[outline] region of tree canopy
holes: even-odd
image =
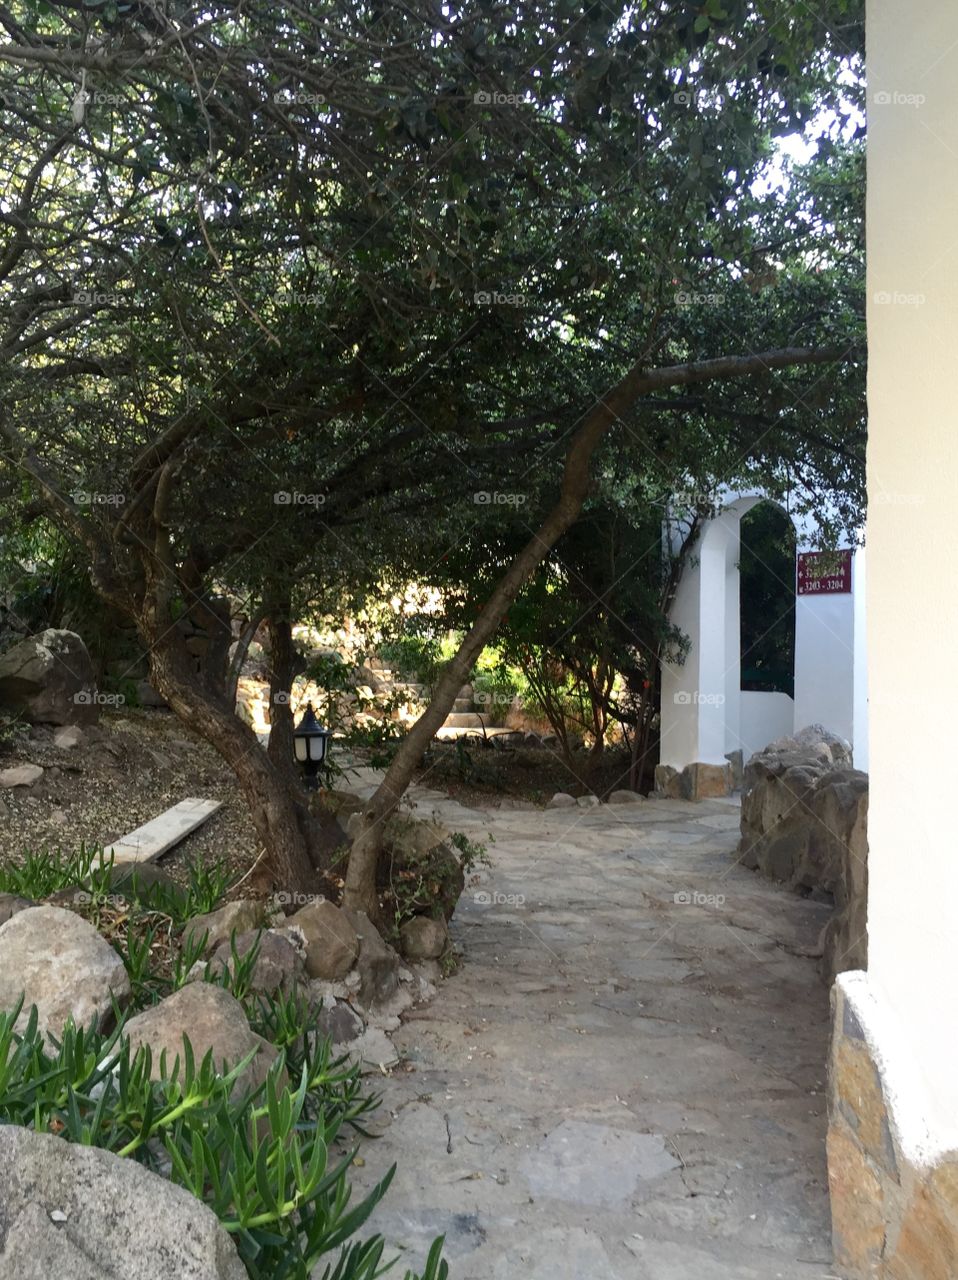
[[[584,423],[595,425],[580,460],[600,485],[635,503],[748,478],[772,488],[795,487],[850,528],[860,519],[863,481],[861,2],[787,7],[774,0],[647,0],[628,6],[552,3],[268,4],[22,0],[0,10],[0,298],[2,497],[22,518],[51,520],[80,546],[100,592],[133,616],[157,665],[177,600],[192,604],[222,584],[265,598],[332,598],[396,572],[425,575],[457,546],[504,573],[517,544],[538,537]],[[587,476],[552,527],[557,538],[589,497]],[[779,140],[807,132],[809,158],[790,162]]]

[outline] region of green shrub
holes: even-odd
[[[528,695],[528,683],[522,670],[508,662],[498,648],[486,647],[479,656],[471,676],[476,709],[483,715],[487,724],[500,725],[504,723],[509,710],[516,701],[524,702]]]
[[[26,734],[26,726],[18,716],[6,711],[0,711],[0,754],[12,749],[15,744]]]
[[[434,684],[442,664],[451,654],[445,654],[442,640],[429,636],[407,633],[381,643],[378,650],[379,657],[387,665],[407,677],[414,677],[429,688]]]
[[[364,725],[353,725],[343,735],[343,742],[350,748],[363,750],[366,754],[368,764],[374,768],[388,768],[408,730],[408,726],[402,722],[383,719]]]
[[[14,1030],[23,1002],[0,1016],[0,1123],[12,1123],[133,1158],[156,1171],[167,1167],[171,1180],[191,1191],[214,1211],[235,1242],[252,1280],[306,1280],[326,1255],[339,1252],[322,1273],[326,1280],[371,1280],[382,1273],[383,1239],[349,1244],[349,1238],[362,1227],[391,1182],[394,1169],[358,1204],[351,1206],[348,1172],[355,1150],[333,1163],[329,1153],[345,1124],[372,1104],[360,1100],[358,1069],[331,1060],[327,1041],[306,1049],[295,1088],[282,1083],[288,1059],[282,1048],[265,1081],[254,1090],[236,1090],[251,1055],[220,1076],[209,1053],[197,1064],[187,1042],[182,1060],[161,1056],[158,1080],[151,1080],[152,1058],[146,1046],[132,1053],[119,1028],[109,1035],[68,1022],[61,1039],[50,1046],[39,1030],[35,1006],[22,1032]],[[449,1274],[437,1240],[421,1280],[444,1280]],[[273,1011],[278,1026],[285,1014]],[[293,1019],[302,1035],[302,1020]]]

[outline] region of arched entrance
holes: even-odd
[[[863,551],[854,549],[851,590],[830,593],[796,592],[796,554],[821,548],[821,532],[810,517],[796,520],[767,494],[725,492],[717,513],[706,521],[687,561],[669,617],[689,641],[687,657],[682,665],[662,665],[660,764],[678,772],[696,763],[722,766],[738,751],[744,761],[771,741],[818,722],[856,744],[856,764],[864,765],[865,736]]]
[[[796,534],[791,518],[779,506],[767,500],[756,503],[743,514],[740,523],[739,580],[740,692],[739,731],[743,753],[746,757],[757,747],[794,730],[796,603],[795,580]]]

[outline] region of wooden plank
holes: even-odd
[[[222,806],[222,802],[197,798],[188,798],[175,805],[157,817],[132,831],[107,848],[107,854],[112,848],[115,865],[153,861],[172,848],[203,823]]]

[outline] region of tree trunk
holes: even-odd
[[[567,456],[559,499],[540,527],[517,556],[498,583],[453,657],[445,666],[434,687],[431,702],[403,740],[382,781],[363,811],[363,823],[350,852],[344,895],[344,906],[367,913],[374,920],[380,915],[375,876],[383,843],[384,824],[398,807],[425,750],[450,711],[477,658],[529,576],[580,513],[589,486],[589,464],[593,451],[620,410],[614,393],[588,415],[573,437]]]
[[[294,760],[293,713],[290,699],[296,654],[293,643],[289,601],[269,605],[268,626],[270,649],[269,676],[270,735],[267,749],[269,758],[279,770],[295,781],[298,774]]]
[[[235,773],[248,804],[253,825],[266,852],[266,862],[274,888],[290,894],[319,892],[322,885],[310,855],[310,842],[306,827],[307,815],[287,774],[276,768],[253,731],[205,688],[201,679],[190,670],[180,639],[172,630],[165,633],[146,612],[137,618],[140,632],[150,654],[151,680],[177,716],[219,752]]]
[[[350,852],[344,892],[344,906],[366,912],[372,920],[380,917],[375,875],[382,850],[385,823],[398,807],[426,748],[443,722],[481,652],[525,582],[580,513],[589,489],[591,456],[609,429],[640,397],[668,387],[688,385],[726,377],[750,376],[776,368],[830,362],[844,357],[845,350],[795,348],[742,357],[724,357],[648,371],[638,362],[581,420],[574,433],[566,456],[559,498],[548,515],[505,572],[455,654],[446,665],[434,687],[430,704],[404,738],[382,781],[363,811],[363,823]]]
[[[229,665],[226,680],[226,701],[231,706],[235,705],[238,687],[238,683],[249,648],[259,627],[266,617],[266,607],[260,606],[246,624],[236,642],[236,648]]]

